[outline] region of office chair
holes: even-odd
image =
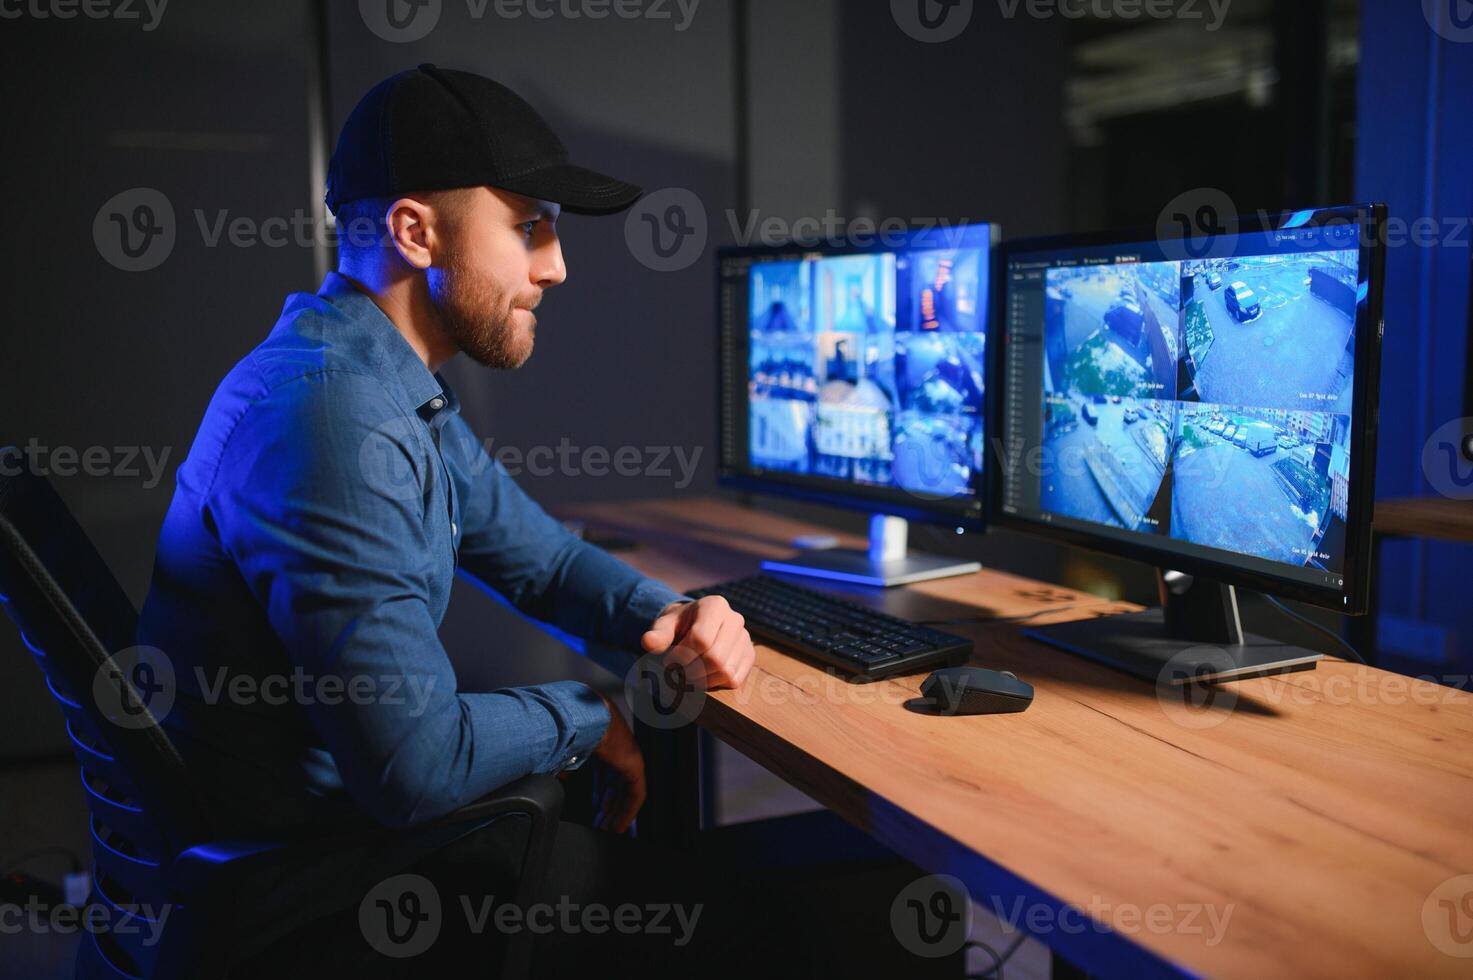
[[[380,830],[266,840],[220,840],[193,790],[187,765],[141,695],[139,674],[119,669],[112,657],[133,647],[138,614],[76,520],[46,479],[24,471],[14,476],[0,474],[0,604],[19,628],[64,716],[89,804],[94,863],[90,904],[107,910],[109,929],[85,932],[77,958],[78,978],[162,977],[225,977],[246,957],[270,956],[271,944],[322,916],[356,908],[367,892],[386,877],[405,871],[401,834]],[[564,791],[555,776],[528,776],[446,817],[412,829],[421,856],[488,827],[497,818],[514,816],[529,822],[515,900],[525,911],[539,896],[561,811]],[[505,978],[527,975],[533,934],[525,929],[509,937],[501,967]],[[140,916],[168,905],[161,939]],[[126,724],[118,724],[115,702],[127,706]],[[0,448],[0,459],[20,455]]]

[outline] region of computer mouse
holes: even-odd
[[[965,666],[936,670],[921,683],[921,694],[938,712],[949,715],[966,715],[1022,712],[1033,702],[1034,692],[1032,685],[1019,680],[1013,673],[976,667]]]

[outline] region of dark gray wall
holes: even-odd
[[[22,17],[3,21],[5,52],[0,119],[10,244],[5,251],[4,384],[0,384],[0,442],[108,451],[110,476],[59,475],[78,462],[47,455],[55,480],[136,602],[145,594],[156,533],[172,491],[172,470],[185,453],[209,397],[224,372],[264,335],[279,312],[284,292],[312,286],[311,253],[299,247],[206,245],[194,213],[263,219],[309,208],[306,82],[309,51],[304,5],[231,2],[168,5],[153,30],[138,20]],[[92,234],[98,211],[114,194],[138,187],[156,188],[173,206],[174,245],[162,262],[148,271],[123,272],[106,262]],[[65,744],[59,717],[9,624],[0,633],[0,759],[61,750]],[[126,471],[126,454],[145,447],[158,458],[167,453],[167,476],[155,485]]]
[[[883,217],[990,220],[1000,223],[1006,236],[1017,237],[1066,231],[1065,173],[1068,147],[1064,121],[1064,85],[1069,69],[1065,19],[1005,18],[1000,5],[976,2],[966,25],[955,39],[937,43],[913,39],[897,29],[890,4],[846,4],[839,34],[844,200],[849,208]]]

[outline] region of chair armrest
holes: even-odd
[[[554,822],[560,818],[564,795],[561,781],[552,775],[529,775],[507,785],[446,815],[416,826],[413,830],[417,832],[427,829],[458,826],[469,822],[488,821],[507,814],[529,814]]]
[[[196,844],[177,855],[171,865],[171,897],[175,904],[160,965],[160,976],[223,976],[235,963],[320,917],[352,907],[377,882],[408,869],[415,861],[507,815],[525,816],[531,822],[516,895],[518,904],[529,905],[539,892],[555,842],[563,798],[562,784],[552,775],[531,775],[516,781],[449,814],[404,831],[373,829],[281,841],[225,840]],[[508,950],[508,969],[517,963],[523,975],[530,952],[530,943],[525,950]]]

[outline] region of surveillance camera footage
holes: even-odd
[[[1355,250],[1217,260],[1185,264],[1182,279],[1182,324],[1187,343],[1180,397],[1199,401],[1350,413],[1359,254]]]
[[[1036,338],[1039,409],[1036,444],[1043,448],[1034,501],[1014,491],[1011,497],[1049,520],[1060,517],[1320,572],[1332,583],[1344,571],[1349,497],[1355,326],[1362,291],[1358,251],[1324,247],[1325,235],[1317,246],[1279,242],[1229,257],[1180,262],[1151,262],[1149,247],[1134,255],[1029,255],[1032,264],[1010,266],[1008,313],[1014,338]],[[1026,394],[1010,414],[1027,412]]]
[[[752,467],[948,498],[975,494],[983,464],[988,240],[973,229],[960,228],[948,247],[914,246],[888,251],[847,254],[808,254],[789,260],[755,261],[745,268],[748,341],[747,457]]]

